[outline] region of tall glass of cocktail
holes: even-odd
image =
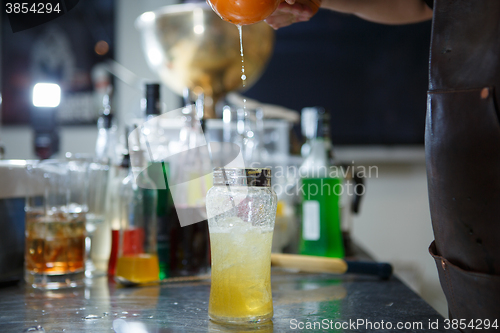
[[[215,168],[214,173],[214,185],[207,194],[207,209],[211,249],[212,281],[209,305],[209,316],[213,321],[236,324],[243,324],[264,322],[270,320],[273,315],[273,310],[270,277],[270,259],[272,240],[276,211],[277,197],[271,187],[271,169]]]

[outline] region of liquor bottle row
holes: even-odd
[[[181,159],[168,159],[168,144],[159,118],[161,114],[160,99],[160,86],[156,84],[147,84],[144,108],[144,119],[126,128],[125,143],[118,163],[113,163],[116,159],[117,132],[109,99],[105,99],[103,115],[99,121],[99,131],[95,155],[102,161],[110,164],[110,169],[106,199],[106,219],[94,234],[92,257],[96,265],[102,270],[106,270],[109,276],[118,276],[127,280],[140,283],[171,277],[202,274],[209,271],[209,239],[206,221],[182,227],[178,217],[188,215],[200,221],[206,219],[204,203],[191,204],[188,200],[175,208],[168,181],[182,172],[190,170]],[[179,142],[180,146],[189,147],[201,132],[199,122],[193,121],[196,115],[192,107],[187,105],[181,133],[188,133]]]
[[[211,160],[202,153],[192,154],[182,153],[206,144],[200,119],[203,112],[203,100],[191,103],[188,95],[182,113],[183,124],[176,145],[178,154],[171,155],[169,149],[171,145],[167,137],[160,105],[160,85],[148,84],[145,89],[144,116],[131,127],[127,127],[125,145],[116,164],[117,131],[109,98],[105,97],[95,155],[104,163],[111,164],[106,199],[106,219],[94,235],[92,257],[98,267],[106,270],[110,276],[117,275],[131,281],[142,282],[172,277],[203,274],[209,271],[210,265],[209,234],[206,220],[205,193],[211,186],[203,177]],[[307,140],[302,149],[303,161],[300,167],[298,186],[302,189],[297,203],[282,197],[278,203],[278,211],[272,251],[283,251],[330,257],[343,257],[352,254],[349,232],[351,214],[359,209],[360,196],[356,193],[346,194],[341,188],[349,182],[362,185],[362,179],[357,178],[354,167],[347,165],[347,172],[331,174],[332,168],[343,168],[334,163],[328,128],[329,122],[328,114],[321,108],[316,107],[302,109],[302,131]],[[282,236],[287,230],[293,230],[290,220],[283,218],[288,207],[296,205],[294,216],[301,216],[301,221],[296,229],[295,236]],[[187,179],[195,180],[190,186],[179,187],[179,183]],[[290,246],[276,246],[287,237]],[[197,222],[192,224],[186,225],[186,221]]]

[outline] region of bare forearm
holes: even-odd
[[[320,7],[344,13],[352,14],[369,21],[386,24],[403,24],[414,23],[424,21],[432,18],[432,10],[421,0],[322,0],[322,6]]]

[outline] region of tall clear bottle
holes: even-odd
[[[120,191],[123,180],[129,175],[130,167],[130,156],[128,150],[128,141],[126,140],[125,151],[122,156],[120,164],[112,167],[113,171],[109,181],[106,200],[106,205],[107,209],[105,222],[109,224],[111,233],[110,242],[110,248],[108,254],[109,258],[108,263],[108,276],[113,277],[116,271],[116,265],[118,257],[121,225],[120,214]],[[127,128],[125,132],[125,137],[128,137],[129,130]]]
[[[112,107],[111,99],[112,97],[110,92],[109,92],[103,96],[103,103],[101,115],[98,120],[98,133],[95,150],[95,157],[98,162],[104,164],[112,164],[115,159],[116,135],[117,128],[113,120],[114,117]]]
[[[323,108],[308,108],[302,111],[316,113],[317,125],[316,136],[310,143],[310,151],[300,168],[303,195],[302,206],[302,229],[299,250],[301,254],[331,257],[344,257],[344,253],[340,223],[340,201],[343,191],[342,180],[336,173],[332,173],[329,150],[331,146],[329,139],[328,118]]]
[[[204,137],[200,120],[203,112],[203,102],[199,97],[195,103],[188,105],[183,109],[184,125],[181,129],[179,141],[180,151],[184,152],[177,158],[171,160],[172,177],[179,185],[171,185],[170,187],[175,208],[172,212],[173,221],[169,224],[170,246],[170,276],[180,276],[204,274],[208,272],[210,265],[208,228],[205,201],[206,194],[212,185],[212,180],[209,176],[211,169],[211,163],[208,150],[203,148],[207,144]],[[192,153],[194,149],[198,149],[196,153]]]
[[[107,212],[109,205],[107,205],[109,189],[112,181],[117,174],[116,155],[116,145],[117,127],[115,123],[111,99],[112,99],[111,86],[108,86],[106,93],[103,94],[101,110],[97,125],[98,131],[95,150],[95,154],[92,165],[94,174],[99,175],[99,178],[93,177],[95,182],[99,182],[98,188],[93,189],[96,191],[92,196],[95,206],[98,207],[101,214],[94,214],[95,220],[95,230],[92,234],[90,252],[90,256],[97,272],[104,272],[107,270],[111,247],[111,225],[107,216]],[[96,222],[100,219],[101,223]]]
[[[148,175],[146,160],[143,149],[132,148],[130,152],[131,164],[128,175],[121,183],[118,207],[119,211],[120,226],[117,262],[116,267],[116,276],[133,282],[140,283],[155,281],[159,279],[159,266],[156,243],[157,231],[156,213],[157,201],[157,192],[154,184]]]

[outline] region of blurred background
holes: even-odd
[[[431,22],[401,26],[387,26],[367,22],[352,16],[320,10],[313,20],[275,31],[272,54],[259,79],[227,97],[233,101],[245,98],[254,105],[264,105],[264,117],[285,120],[290,133],[275,140],[292,156],[300,156],[300,147],[306,141],[301,133],[300,112],[304,107],[321,106],[329,113],[329,130],[335,160],[359,166],[375,166],[378,172],[365,180],[366,190],[360,213],[353,218],[352,238],[377,260],[393,262],[397,275],[443,315],[447,316],[446,303],[440,287],[434,262],[426,250],[433,238],[428,205],[423,142],[426,103],[428,51],[430,40]],[[13,33],[4,12],[1,20],[1,110],[0,143],[4,159],[34,159],[47,154],[52,157],[64,156],[65,152],[94,153],[98,135],[97,120],[101,116],[103,96],[109,93],[106,87],[112,86],[112,101],[115,119],[120,130],[127,125],[130,119],[140,117],[144,82],[160,82],[159,73],[148,64],[140,32],[134,23],[141,14],[178,2],[167,0],[82,0],[71,12],[53,21],[28,30]],[[61,89],[60,100],[56,108],[37,107],[32,97],[33,87],[38,83],[57,84]],[[161,98],[164,111],[176,110],[185,104],[183,98],[166,85],[161,84]],[[215,111],[221,119],[222,107],[215,104]]]

